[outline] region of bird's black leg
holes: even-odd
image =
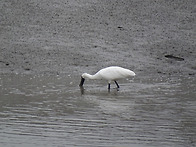
[[[110,90],[110,83],[108,83],[108,90]]]
[[[120,87],[117,82],[118,81],[114,81],[117,86],[117,88],[121,88]]]

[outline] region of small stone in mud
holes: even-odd
[[[195,75],[195,73],[189,73],[190,76]]]
[[[118,29],[123,30],[125,29],[121,26],[118,26]]]
[[[29,68],[24,68],[24,70],[29,71],[31,69]]]
[[[171,55],[165,55],[166,59],[167,58],[173,59],[179,61],[183,61],[184,59],[184,58]]]

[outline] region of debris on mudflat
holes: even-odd
[[[185,58],[175,56],[173,55],[165,55],[166,59],[167,58],[173,59],[179,61],[183,61],[184,59]]]

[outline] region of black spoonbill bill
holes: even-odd
[[[85,79],[100,79],[107,80],[108,82],[108,90],[110,90],[110,84],[113,80],[117,86],[118,89],[119,87],[119,86],[116,80],[127,78],[137,75],[132,71],[131,70],[116,66],[112,66],[110,67],[104,68],[99,71],[96,74],[92,75],[91,75],[87,73],[83,73],[81,77],[81,81],[79,85],[80,86],[82,87],[84,83]]]

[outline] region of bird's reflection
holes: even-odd
[[[81,95],[84,95],[85,93],[85,88],[83,86],[79,86],[80,88]],[[119,92],[119,88],[113,88],[117,90],[114,90],[114,93],[118,92]],[[112,93],[111,92],[110,88],[109,90],[108,88],[108,94]],[[115,92],[115,91],[116,91],[117,92]]]
[[[84,93],[84,87],[82,86],[80,86],[81,95],[85,94]]]

